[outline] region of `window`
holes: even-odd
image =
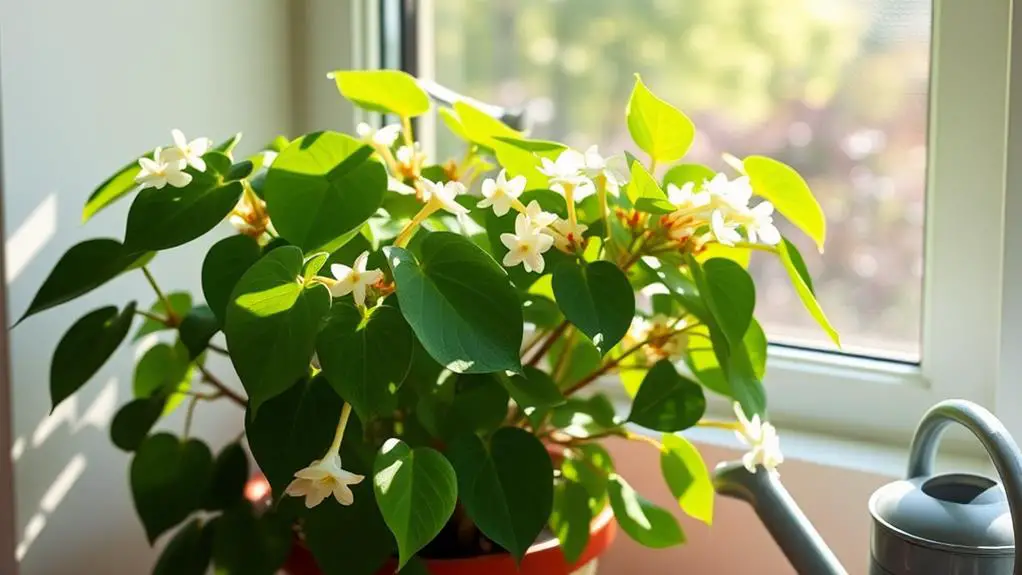
[[[403,1],[418,19],[414,68],[420,76],[482,101],[526,109],[534,137],[556,139],[578,147],[597,142],[604,153],[634,149],[622,120],[634,71],[654,90],[690,115],[701,133],[685,160],[727,170],[720,153],[772,155],[793,165],[808,178],[828,217],[827,252],[819,255],[797,232],[790,233],[807,259],[821,302],[845,340],[839,355],[801,307],[776,262],[756,257],[751,267],[759,288],[757,311],[773,344],[767,377],[772,416],[807,427],[892,438],[908,436],[925,409],[945,397],[964,397],[991,406],[995,394],[1000,326],[1009,20],[1009,2],[958,3],[947,0],[746,0],[677,2],[670,0],[513,0]],[[438,157],[461,152],[443,126],[432,125]]]

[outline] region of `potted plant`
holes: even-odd
[[[624,118],[641,156],[602,157],[595,146],[581,152],[513,130],[464,100],[438,112],[448,128],[467,143],[463,158],[438,163],[426,157],[414,136],[412,119],[431,111],[430,100],[415,79],[399,71],[339,71],[332,75],[342,95],[359,107],[401,119],[378,130],[361,124],[354,136],[325,131],[276,140],[251,157],[235,157],[240,134],[219,144],[172,131],[172,141],[133,160],[96,189],[84,205],[83,221],[118,200],[132,198],[123,239],[95,238],[69,248],[40,288],[21,320],[80,296],[125,273],[142,273],[152,286],[156,303],[141,308],[136,301],[91,311],[72,325],[54,351],[50,385],[54,407],[83,386],[132,332],[161,339],[140,357],[134,375],[134,398],[119,410],[110,426],[112,443],[131,454],[131,496],[150,543],[169,538],[153,572],[179,575],[204,572],[273,573],[284,564],[293,573],[565,573],[592,568],[616,529],[652,549],[679,544],[685,539],[675,517],[637,494],[601,442],[618,437],[660,451],[664,479],[686,513],[710,524],[714,494],[705,462],[679,431],[702,424],[733,429],[750,445],[745,464],[774,471],[782,459],[762,383],[767,339],[754,317],[755,286],[746,268],[751,252],[763,252],[783,266],[810,313],[838,341],[818,304],[802,257],[771,221],[774,207],[823,249],[824,215],[802,178],[791,168],[767,157],[729,158],[733,175],[681,162],[695,131],[688,118],[636,80]],[[226,219],[238,231],[215,242],[201,261],[202,295],[163,289],[147,266],[155,255],[207,235]],[[231,401],[246,411],[242,437],[216,452],[189,432],[192,412],[207,401]],[[727,396],[735,405],[735,422],[704,419],[707,391]],[[244,391],[227,384],[206,360],[214,355],[227,355]],[[187,410],[183,432],[153,431],[159,419],[180,406]],[[625,391],[611,400],[602,381]]]

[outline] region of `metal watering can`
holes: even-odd
[[[1014,543],[1022,531],[1022,452],[999,420],[979,405],[961,400],[947,400],[929,409],[917,428],[911,446],[907,477],[878,488],[868,502],[872,517],[870,575],[1022,575],[1022,564],[1016,563]],[[806,575],[846,575],[845,570],[778,479],[760,468],[752,474],[740,463],[725,462],[714,471],[714,485],[717,493],[749,502],[798,573]],[[933,464],[941,436],[950,423],[959,423],[971,431],[983,444],[998,473],[1001,484],[983,476],[964,473],[933,474]]]

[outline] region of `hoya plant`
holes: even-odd
[[[514,130],[465,100],[437,110],[445,125],[466,144],[463,157],[440,162],[425,155],[413,129],[414,118],[431,112],[431,100],[415,79],[399,71],[338,71],[332,75],[341,94],[356,106],[400,121],[377,129],[362,123],[353,135],[327,131],[276,139],[251,157],[236,156],[240,134],[218,144],[172,131],[172,141],[140,155],[96,188],[84,205],[83,221],[119,200],[132,199],[122,238],[89,239],[68,249],[37,293],[21,320],[75,299],[126,273],[144,274],[154,293],[86,313],[58,341],[49,383],[54,407],[82,388],[124,341],[157,340],[136,362],[132,398],[114,416],[109,434],[115,446],[130,453],[131,497],[150,544],[168,538],[154,573],[204,573],[211,563],[223,573],[274,573],[294,545],[307,547],[324,573],[373,573],[390,560],[400,569],[424,559],[507,552],[519,562],[544,529],[556,536],[569,563],[586,548],[594,515],[611,510],[624,533],[644,545],[660,549],[685,541],[673,512],[656,506],[629,486],[629,470],[616,468],[604,440],[658,450],[664,479],[684,513],[711,524],[714,488],[700,452],[680,432],[701,425],[733,429],[748,444],[745,465],[774,472],[782,459],[763,384],[768,342],[755,316],[755,283],[746,268],[752,253],[782,265],[806,308],[837,344],[837,336],[814,297],[813,284],[797,248],[774,227],[774,209],[823,249],[826,219],[803,179],[790,167],[767,157],[728,158],[727,174],[682,161],[696,134],[690,118],[651,92],[637,76],[623,119],[638,151],[603,157],[596,146],[580,151]],[[200,240],[211,246],[201,259],[201,293],[181,292],[157,280],[148,265],[159,253]],[[215,451],[190,432],[193,411],[214,400],[233,402],[246,413],[239,439]],[[734,404],[734,421],[704,418],[710,392]],[[244,488],[255,474],[269,482],[270,504],[258,507]],[[183,430],[157,425],[175,409],[187,409]],[[214,373],[213,355],[229,356]]]

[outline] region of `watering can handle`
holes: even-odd
[[[937,404],[926,413],[917,428],[911,444],[908,471],[908,478],[933,475],[933,468],[939,441],[949,424],[956,422],[970,430],[984,446],[997,471],[1008,501],[1011,514],[1016,546],[1022,539],[1022,455],[1017,444],[1002,423],[986,409],[974,403],[962,400],[946,400]],[[1015,575],[1022,575],[1022,562],[1016,561],[1014,571]]]

